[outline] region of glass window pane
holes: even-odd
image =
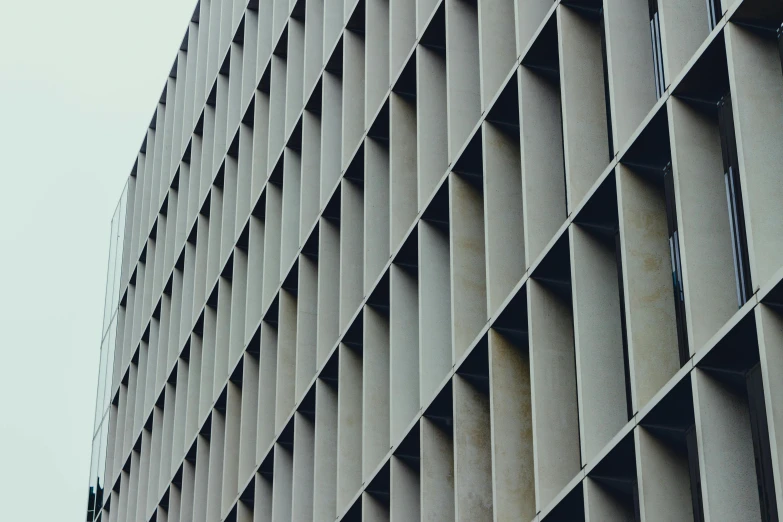
[[[99,422],[103,415],[104,405],[103,407],[104,388],[106,375],[107,351],[107,345],[109,341],[108,336],[106,336],[103,341],[100,352],[100,357],[98,377],[98,387],[96,397],[94,427],[97,432]]]
[[[100,517],[100,512],[102,508],[104,499],[105,479],[105,465],[108,437],[108,416],[105,417],[102,423],[99,437],[100,443],[100,449],[97,464],[97,475],[95,485],[95,511],[96,517]]]
[[[97,475],[98,462],[100,457],[100,436],[93,437],[91,460],[91,464],[89,484],[88,504],[87,509],[87,520],[91,520],[95,507]]]
[[[107,359],[104,390],[104,394],[101,401],[104,414],[109,407],[113,385],[113,374],[116,346],[117,320],[116,314],[112,319],[107,336],[108,340],[107,349]]]

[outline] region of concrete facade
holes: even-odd
[[[193,13],[113,221],[87,515],[88,522],[481,521],[777,521],[783,493],[783,74],[777,30],[783,22],[783,6],[768,0],[200,0]]]

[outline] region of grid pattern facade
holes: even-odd
[[[777,520],[783,492],[783,87],[780,2],[769,0],[202,0],[197,4],[113,220],[87,520],[109,522],[408,521],[564,521]]]

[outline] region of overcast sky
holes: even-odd
[[[128,2],[100,0],[0,0],[0,405],[0,503],[2,520],[83,521],[85,514],[111,217],[197,0],[135,0]]]

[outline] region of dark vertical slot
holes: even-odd
[[[613,132],[611,115],[608,70],[605,21],[603,9],[601,7],[600,14],[601,48],[602,54],[603,75],[607,129],[609,159],[611,160],[614,156]]]
[[[623,270],[619,227],[615,229],[614,237],[615,245],[615,255],[617,268],[620,312],[623,352],[623,360],[627,416],[629,420],[633,417],[633,410],[631,390],[631,377],[630,372],[626,321],[624,295]]]
[[[664,189],[666,204],[667,221],[669,233],[669,239],[675,309],[678,343],[681,365],[686,363],[690,357],[688,346],[683,285],[682,284],[682,272],[676,208],[672,167],[669,162],[664,169]]]
[[[696,432],[695,424],[692,424],[685,433],[685,444],[690,478],[693,514],[695,522],[704,522],[703,511],[703,504],[701,491],[700,470],[698,455]]]
[[[665,80],[663,67],[662,48],[660,28],[660,20],[657,0],[649,0],[650,28],[653,59],[656,96],[658,99],[662,96],[665,90]]]
[[[95,496],[92,485],[91,487],[90,485],[88,493],[88,506],[86,516],[86,522],[92,522],[94,513],[93,509],[94,505],[94,500]]]
[[[768,428],[760,363],[756,363],[746,374],[746,381],[750,421],[753,441],[756,472],[761,514],[761,520],[765,522],[778,522],[778,517],[773,476],[771,451],[768,433]]]
[[[782,71],[783,69],[783,25],[781,25],[777,30],[777,37],[779,54],[780,54],[781,63]]]
[[[562,148],[563,168],[563,172],[564,196],[566,212],[570,212],[568,201],[568,180],[566,175],[565,162],[565,151],[564,146],[565,142],[564,129],[563,125],[561,123],[561,140]],[[562,104],[561,104],[559,109],[560,113],[561,122],[563,121]],[[558,81],[558,90],[559,88],[559,79]]]
[[[715,27],[722,16],[721,5],[721,0],[706,0],[707,4],[708,18],[709,27],[710,31],[715,28]]]
[[[747,242],[743,214],[742,195],[740,183],[736,143],[730,94],[726,93],[718,103],[718,119],[724,168],[724,174],[732,243],[738,306],[740,307],[752,296],[752,286],[749,268]]]

